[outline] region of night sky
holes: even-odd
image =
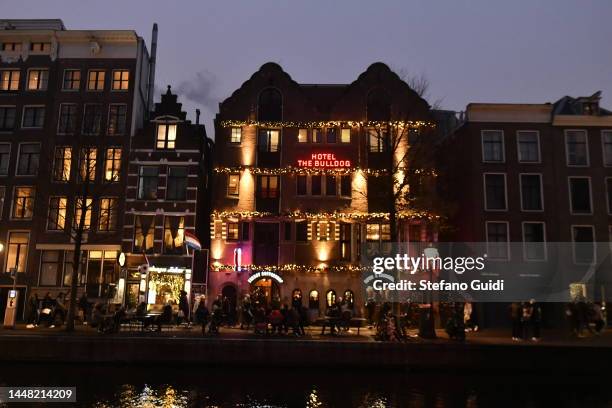
[[[431,84],[428,99],[432,103],[438,99],[444,109],[463,110],[469,102],[552,102],[565,95],[580,96],[603,90],[603,107],[612,108],[612,0],[533,0],[365,1],[347,0],[271,1],[267,0],[247,1],[147,1],[125,0],[118,1],[2,0],[1,18],[61,18],[68,29],[132,29],[145,38],[149,50],[152,23],[159,24],[158,61],[155,84],[160,91],[170,84],[180,93],[180,98],[192,119],[196,107],[201,107],[209,136],[213,135],[212,121],[219,102],[228,96],[267,60],[277,62],[299,83],[350,83],[374,61],[383,61],[399,73],[410,76],[425,76]]]

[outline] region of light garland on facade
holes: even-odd
[[[285,218],[336,220],[384,220],[388,221],[390,217],[389,213],[381,212],[372,213],[360,212],[324,212],[318,213],[304,212],[296,210],[296,211],[287,212],[276,214],[270,212],[248,211],[213,211],[212,214],[213,219],[239,218],[287,217]],[[397,213],[397,219],[415,219],[420,220],[424,219],[429,221],[440,220],[440,216],[424,210],[416,210],[402,210]]]
[[[316,128],[339,127],[374,127],[378,128],[383,127],[412,128],[416,129],[423,128],[433,128],[437,125],[433,122],[421,121],[267,121],[245,120],[225,120],[220,122],[222,127],[233,127],[254,126],[270,128]]]
[[[248,170],[250,173],[260,175],[284,175],[288,174],[305,175],[345,175],[350,175],[354,173],[359,173],[375,177],[383,176],[387,174],[387,171],[383,169],[368,169],[356,167],[352,168],[325,168],[297,167],[289,166],[282,168],[263,168],[251,166],[236,166],[232,167],[218,167],[214,168],[214,172],[224,174],[239,173]]]
[[[285,264],[281,265],[242,265],[240,269],[244,272],[258,272],[262,271],[283,272],[303,272],[312,273],[328,271],[329,272],[362,272],[371,269],[371,267],[352,265],[315,266],[311,265]],[[229,272],[237,270],[235,265],[214,263],[211,268],[215,271],[227,271]]]

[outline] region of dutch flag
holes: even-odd
[[[192,248],[194,250],[201,250],[201,244],[197,237],[192,233],[188,231],[184,231],[184,238],[185,244],[188,248]]]

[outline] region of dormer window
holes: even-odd
[[[156,149],[173,149],[175,148],[177,124],[175,123],[159,123],[157,126],[157,130]]]

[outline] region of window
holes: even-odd
[[[326,304],[328,308],[335,304],[336,302],[336,293],[335,291],[330,289],[330,290],[327,291],[326,296]]]
[[[83,121],[83,134],[92,135],[98,135],[101,129],[102,113],[102,105],[98,104],[85,104],[84,110]]]
[[[104,176],[104,180],[108,182],[116,182],[120,180],[120,176],[122,149],[116,147],[106,148],[106,155]]]
[[[239,127],[234,127],[232,128],[231,129],[231,137],[230,142],[234,144],[240,144],[241,142],[241,128]]]
[[[504,222],[486,222],[487,244],[487,257],[490,259],[498,259],[505,260],[509,259],[509,249],[508,244],[509,240],[508,235],[508,223]]]
[[[342,260],[349,261],[351,260],[351,224],[345,223],[340,223],[340,256]]]
[[[384,152],[384,135],[380,129],[375,129],[369,128],[371,129],[367,129],[368,136],[369,150],[370,152],[379,153]]]
[[[108,298],[109,283],[113,283],[117,282],[118,278],[115,267],[116,263],[117,251],[106,251],[92,250],[88,252],[87,261],[86,292],[89,297]]]
[[[63,286],[71,286],[71,280],[73,269],[74,251],[64,251],[64,259],[63,282]],[[81,259],[86,261],[86,252],[83,252]],[[77,284],[81,284],[78,281]]]
[[[184,254],[184,249],[183,243],[184,241],[184,217],[167,216],[165,217],[164,232],[164,253],[169,254]]]
[[[586,177],[569,177],[570,203],[571,212],[577,214],[589,214],[592,212],[591,199],[591,192],[590,179]]]
[[[568,166],[588,166],[589,158],[588,159],[587,136],[586,131],[582,130],[568,130],[565,135],[566,145],[566,157]]]
[[[299,242],[307,242],[308,238],[308,225],[307,221],[296,221],[295,225],[296,227],[296,241]]]
[[[141,166],[139,169],[139,182],[138,199],[152,200],[157,198],[158,176],[158,167],[148,166]]]
[[[60,112],[58,126],[58,133],[63,134],[71,134],[75,131],[76,127],[76,122],[77,106],[74,104],[60,104]]]
[[[44,107],[34,106],[25,106],[23,112],[22,127],[27,128],[42,128],[44,123],[45,109]]]
[[[108,123],[107,130],[108,135],[125,135],[126,129],[127,105],[123,104],[111,104],[109,107],[109,119]]]
[[[606,188],[607,198],[608,214],[612,214],[612,178],[606,178]]]
[[[13,106],[0,106],[0,131],[11,131],[15,128],[16,118],[16,108]]]
[[[349,175],[342,175],[344,176],[340,176],[341,194],[341,196],[347,197],[351,197],[352,195],[351,176]]]
[[[521,209],[524,211],[539,211],[543,210],[541,183],[541,175],[537,174],[520,174],[521,198]]]
[[[481,134],[482,140],[482,146],[483,162],[501,162],[505,161],[504,148],[503,131],[499,130],[483,130]]]
[[[51,43],[49,42],[32,42],[30,45],[30,50],[36,53],[37,52],[50,52],[51,48]]]
[[[113,70],[112,83],[112,91],[127,91],[129,88],[129,70]]]
[[[96,167],[97,151],[95,147],[90,147],[88,148],[82,148],[80,157],[79,172],[80,180],[86,182],[94,182],[96,175]]]
[[[4,176],[8,175],[9,164],[10,160],[10,153],[11,145],[8,143],[4,143],[0,144],[0,176]]]
[[[28,232],[18,232],[10,231],[8,239],[7,259],[6,263],[5,272],[10,272],[13,268],[18,272],[25,272],[27,259],[29,236]]]
[[[28,85],[27,89],[31,91],[43,91],[47,89],[48,81],[48,70],[44,69],[29,69],[28,72]]]
[[[154,247],[155,217],[146,215],[136,215],[135,220],[135,230],[133,250],[136,253],[149,253],[154,252]]]
[[[320,175],[312,175],[311,178],[311,195],[316,196],[320,196],[322,192],[322,176]]]
[[[41,263],[39,281],[39,285],[44,286],[53,286],[57,285],[58,272],[60,271],[60,251],[54,250],[42,250],[41,253]]]
[[[81,222],[81,217],[84,217],[82,226],[84,230],[89,230],[91,225],[91,219],[93,199],[89,197],[85,199],[82,197],[76,197],[75,202],[75,207],[73,225],[75,229],[80,228]],[[84,210],[84,215],[82,214]]]
[[[573,252],[574,262],[578,264],[592,264],[596,258],[594,240],[594,230],[593,226],[572,226],[572,232]]]
[[[307,195],[307,176],[305,175],[298,175],[297,178],[297,195]]]
[[[260,94],[258,100],[258,121],[282,121],[282,94],[277,89],[271,88],[266,88]]]
[[[3,42],[2,47],[2,51],[9,51],[18,52],[22,50],[22,43],[14,42]]]
[[[337,181],[335,176],[331,175],[326,175],[325,180],[326,178],[326,195],[329,196],[336,196],[337,194]]]
[[[523,246],[524,258],[529,261],[542,260],[546,260],[545,228],[544,223],[540,222],[523,222]]]
[[[227,224],[227,236],[226,240],[229,241],[237,241],[239,237],[239,223],[235,222],[230,222],[228,223]]]
[[[309,309],[318,310],[320,306],[319,294],[317,290],[311,290],[309,294]]]
[[[240,179],[240,175],[238,174],[229,174],[228,177],[228,193],[227,191],[228,196],[238,197],[239,193]]]
[[[278,152],[279,145],[280,131],[278,130],[260,130],[259,135],[259,142],[258,140],[259,151],[266,152]]]
[[[98,230],[105,232],[115,231],[117,223],[118,209],[118,199],[113,197],[106,197],[100,199],[100,206],[99,221]]]
[[[186,201],[187,191],[188,167],[169,167],[168,171],[166,193],[166,200],[175,200]]]
[[[333,128],[327,128],[327,143],[337,143],[337,129],[332,127]]]
[[[4,186],[0,186],[0,218],[1,220],[4,212],[4,208],[6,192],[6,187]]]
[[[518,152],[518,156],[519,162],[530,163],[535,163],[540,162],[539,132],[535,131],[518,131],[517,134]]]
[[[37,143],[31,143],[25,144],[19,144],[19,150],[17,171],[17,175],[23,175],[32,176],[37,175],[39,166],[41,145]]]
[[[308,141],[308,129],[299,129],[298,132],[298,143],[307,143]]]
[[[350,143],[351,139],[351,129],[349,128],[342,128],[341,131],[341,143]]]
[[[326,221],[319,221],[316,225],[316,230],[317,240],[322,241],[326,241],[330,240],[330,223]]]
[[[317,128],[313,128],[312,131],[312,143],[322,143],[323,141],[322,133],[321,129]]]
[[[67,197],[50,197],[49,206],[48,216],[47,221],[47,230],[52,231],[56,231],[63,230],[65,227],[66,216],[67,206]]]
[[[20,71],[18,70],[0,70],[0,91],[16,91],[19,89]]]
[[[104,90],[105,71],[101,70],[92,70],[88,72],[88,82],[87,89],[90,91],[100,91]]]
[[[506,210],[506,197],[505,174],[484,174],[485,186],[485,210]]]
[[[158,124],[157,129],[157,140],[156,145],[157,149],[174,149],[175,147],[177,126],[176,124],[171,124],[167,123],[165,124]]]
[[[258,187],[258,193],[257,198],[278,198],[278,186],[279,176],[261,176],[257,179],[259,180]]]
[[[390,224],[368,223],[366,226],[366,240],[372,242],[387,241],[391,241]]]
[[[64,72],[63,83],[62,90],[78,90],[80,87],[81,72],[77,69],[65,69]]]
[[[292,239],[292,223],[288,221],[289,222],[283,222],[284,238],[285,241],[291,241]]]
[[[244,241],[248,241],[249,239],[249,229],[250,231],[249,223],[247,222],[242,222],[241,225],[241,240]]]
[[[12,219],[31,219],[33,215],[34,204],[35,194],[35,187],[30,187],[21,186],[19,187],[15,187],[14,194],[14,198],[12,214]]]
[[[603,154],[603,160],[605,166],[612,166],[612,130],[604,130],[602,132]]]
[[[60,182],[66,182],[70,180],[71,167],[72,151],[71,147],[56,147],[55,150],[54,156],[53,177],[53,181]]]

